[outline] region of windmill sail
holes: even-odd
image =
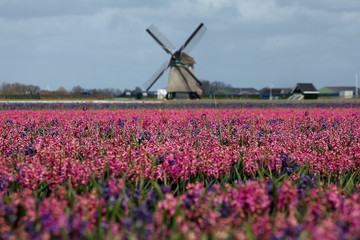
[[[146,90],[147,92],[155,83],[162,75],[168,68],[170,66],[170,62],[169,61],[165,61],[158,70],[143,84],[143,86]]]
[[[146,30],[154,39],[165,51],[171,55],[173,54],[171,53],[175,51],[175,48],[169,40],[153,25],[152,25]]]
[[[189,53],[202,37],[205,33],[207,29],[203,23],[201,23],[198,27],[181,47],[179,51]]]

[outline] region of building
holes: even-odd
[[[246,99],[251,98],[259,98],[260,96],[260,95],[259,91],[254,88],[232,88],[232,91],[237,98],[242,98]]]
[[[310,99],[317,99],[319,96],[319,92],[314,86],[312,83],[297,83],[297,84],[291,92],[291,96],[287,99],[293,100]]]
[[[234,92],[233,92],[229,89],[225,89],[226,88],[222,89],[218,89],[214,92],[214,96],[218,98],[234,98]]]
[[[321,88],[319,91],[319,96],[324,97],[331,97],[347,99],[352,98],[356,96],[356,87],[346,86],[329,86],[327,87]],[[358,92],[360,92],[359,89],[358,87]]]
[[[157,92],[157,99],[162,100],[166,98],[167,93],[166,89],[158,89]]]
[[[268,87],[261,89],[259,92],[261,99],[285,99],[289,97],[292,89],[290,88],[269,88]]]
[[[251,98],[259,98],[260,95],[258,90],[257,90],[253,88],[222,88],[224,89],[219,89],[214,92],[215,97],[235,98],[242,98],[246,99]]]

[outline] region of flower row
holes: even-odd
[[[220,239],[296,239],[300,238],[313,239],[355,239],[360,237],[360,193],[348,195],[332,184],[326,187],[322,184],[316,184],[313,176],[303,175],[295,184],[287,180],[283,182],[275,181],[254,181],[222,186],[218,184],[205,186],[201,183],[188,184],[183,195],[174,195],[169,185],[161,187],[153,182],[150,189],[132,188],[127,187],[123,178],[119,180],[111,179],[100,184],[94,183],[91,191],[77,194],[70,184],[65,187],[59,187],[45,198],[35,197],[33,192],[26,190],[8,195],[0,195],[0,234],[3,239],[15,238],[28,239],[60,238],[75,239],[82,237],[122,239],[123,237],[141,239],[168,239],[176,237],[180,239],[198,239],[202,237]]]
[[[39,183],[44,182],[52,188],[68,180],[74,185],[86,185],[91,177],[100,178],[104,176],[121,176],[125,174],[133,180],[141,178],[163,181],[168,178],[174,181],[188,180],[192,177],[201,175],[213,179],[218,179],[228,174],[235,169],[240,177],[256,176],[261,169],[269,170],[269,174],[280,176],[286,174],[296,179],[304,168],[311,174],[320,174],[322,178],[339,177],[346,172],[359,170],[360,160],[360,138],[359,111],[354,109],[318,110],[290,109],[223,110],[201,109],[197,110],[135,110],[99,111],[5,111],[0,126],[0,178],[19,183],[22,188],[36,189]]]

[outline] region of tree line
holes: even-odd
[[[13,83],[8,83],[4,82],[0,87],[0,94],[2,98],[7,97],[32,96],[41,96],[41,98],[59,98],[82,97],[93,97],[95,96],[104,98],[108,98],[121,97],[124,93],[129,92],[135,97],[138,93],[142,93],[143,91],[140,87],[136,87],[133,89],[127,89],[121,90],[117,88],[93,89],[87,89],[80,86],[79,85],[75,86],[69,91],[63,87],[59,87],[57,90],[51,91],[42,89],[38,86],[29,84]],[[218,81],[211,82],[207,80],[201,80],[202,84],[201,88],[203,91],[203,96],[212,96],[216,90],[226,88],[231,88],[231,85]]]

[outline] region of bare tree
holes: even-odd
[[[38,94],[41,90],[39,86],[33,85],[29,85],[17,83],[2,83],[1,90],[2,94],[7,95],[26,94]]]
[[[60,87],[56,90],[57,93],[62,94],[68,94],[67,90],[63,87],[62,86]]]
[[[227,88],[232,88],[232,86],[223,82],[218,81],[210,82],[209,84],[209,81],[203,81],[203,85],[205,85],[205,91],[207,91],[208,95],[213,95],[217,90]],[[204,89],[203,90],[204,92]]]
[[[77,85],[78,86],[74,86],[71,92],[74,94],[81,94],[84,90],[81,86]]]
[[[141,88],[137,86],[133,91],[135,93],[141,93],[142,91],[142,89]]]
[[[210,88],[211,85],[209,81],[205,80],[203,80],[201,81],[202,85],[201,88],[203,92],[203,96],[209,96],[211,95]]]

